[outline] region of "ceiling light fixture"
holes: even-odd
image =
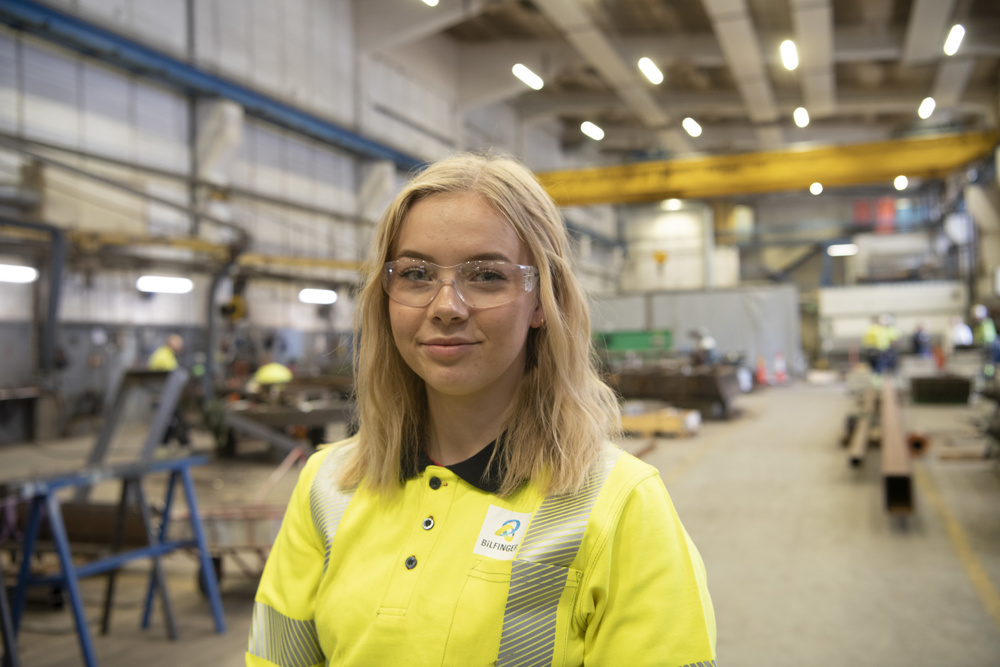
[[[327,289],[305,288],[300,291],[298,297],[300,302],[310,304],[327,305],[335,303],[338,299],[338,295],[335,291]]]
[[[543,87],[544,83],[541,77],[540,77],[523,64],[518,63],[513,66],[512,71],[514,75],[531,88],[535,90],[539,90]]]
[[[792,40],[784,40],[780,46],[781,57],[784,65],[787,70],[795,70],[799,63],[796,45]]]
[[[683,127],[691,137],[697,137],[701,135],[703,129],[693,118],[687,117],[681,122]]]
[[[944,51],[946,55],[951,56],[956,54],[962,42],[965,32],[964,27],[960,24],[956,24],[951,29],[944,45]]]
[[[38,271],[32,267],[17,265],[0,264],[0,282],[15,283],[31,283],[38,279]]]
[[[652,60],[647,57],[643,57],[638,62],[638,67],[647,78],[654,84],[659,84],[663,82],[664,78],[662,73]]]
[[[926,119],[930,117],[935,109],[936,103],[932,97],[926,97],[921,103],[918,109],[918,114],[921,119]]]
[[[665,200],[661,202],[661,209],[667,211],[676,211],[682,209],[682,203],[680,199],[675,198],[671,198]]]
[[[894,180],[894,186],[897,191],[901,191],[906,189],[908,185],[908,178],[904,175],[898,175]]]
[[[193,282],[189,279],[181,277],[158,276],[152,275],[140,276],[135,285],[139,291],[149,293],[161,293],[182,294],[190,292],[193,288]]]
[[[597,125],[589,121],[585,121],[581,124],[580,128],[583,133],[595,141],[599,141],[603,139],[605,135],[604,131]]]
[[[851,243],[846,244],[835,244],[827,247],[827,254],[832,257],[850,256],[857,255],[859,251],[858,245]]]
[[[801,128],[807,127],[810,121],[808,111],[803,107],[797,107],[793,114],[794,121],[797,126]]]
[[[814,195],[818,195],[823,192],[823,188],[822,184],[818,182],[815,182],[810,185],[809,191]]]
[[[423,2],[427,5],[431,7],[436,7],[438,4],[438,0],[423,0]]]

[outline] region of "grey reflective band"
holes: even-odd
[[[324,536],[325,546],[323,574],[327,571],[333,539],[345,511],[353,496],[353,491],[341,491],[334,482],[335,472],[345,457],[345,449],[330,453],[320,465],[310,489],[310,511],[315,528],[319,535]]]
[[[505,610],[497,666],[502,667],[538,667],[551,665],[554,649],[558,604],[566,585],[570,565],[579,550],[587,523],[598,495],[622,451],[616,447],[607,444],[601,458],[591,471],[584,486],[578,493],[548,496],[534,514],[512,566],[511,579]]]
[[[249,654],[262,658],[279,667],[311,667],[325,663],[325,658],[321,650],[314,621],[295,620],[283,615],[268,605],[258,601],[254,604],[248,650]]]

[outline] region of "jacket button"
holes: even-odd
[[[429,516],[422,521],[422,528],[425,530],[430,530],[435,525],[433,518]]]
[[[441,479],[435,476],[434,476],[429,479],[429,485],[431,489],[436,490],[440,488],[441,484]]]
[[[411,555],[411,556],[407,557],[405,561],[405,565],[407,569],[412,569],[416,567],[417,561],[416,557]]]

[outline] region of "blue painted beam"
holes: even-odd
[[[227,99],[241,105],[247,114],[336,146],[361,157],[378,160],[388,160],[404,171],[420,167],[424,161],[359,135],[279,100],[208,72],[95,25],[38,3],[25,0],[0,0],[0,22],[18,30],[33,34],[85,55],[150,78],[192,95]]]

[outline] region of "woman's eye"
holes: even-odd
[[[505,281],[507,280],[506,275],[501,271],[494,269],[479,269],[474,272],[471,279],[475,282],[485,283]]]
[[[416,282],[421,281],[426,281],[430,279],[429,273],[425,268],[419,267],[409,267],[411,268],[406,268],[398,272],[398,275],[405,280]]]

